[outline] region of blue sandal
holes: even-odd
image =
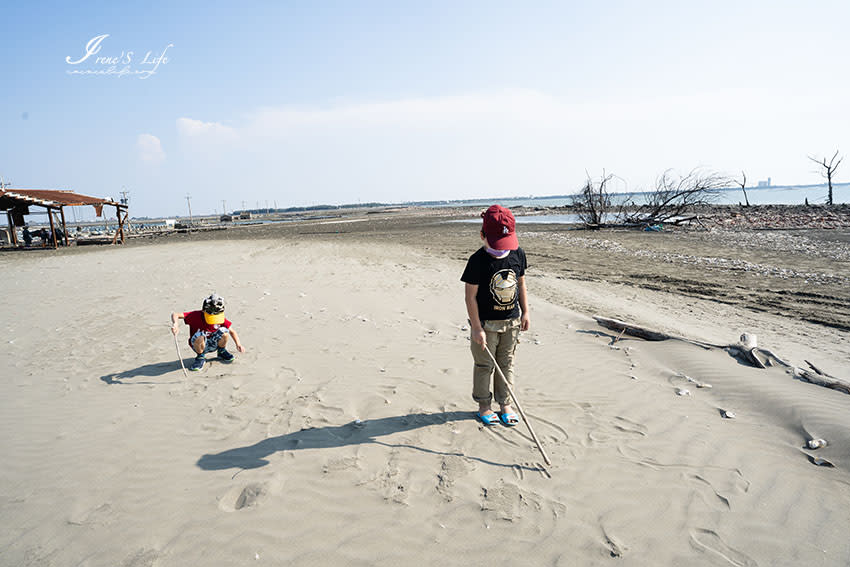
[[[484,425],[489,426],[495,425],[498,421],[498,416],[494,413],[486,414],[482,415],[481,413],[476,413],[476,416]]]
[[[517,415],[511,411],[507,413],[500,413],[499,416],[500,421],[506,426],[512,427],[517,425],[519,423],[519,419]]]

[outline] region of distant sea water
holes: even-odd
[[[826,185],[811,185],[807,186],[778,186],[745,188],[750,205],[803,205],[807,199],[809,204],[826,204],[828,189]],[[574,196],[565,195],[547,197],[520,197],[428,202],[426,206],[440,207],[455,206],[480,206],[485,207],[495,203],[509,208],[521,206],[532,207],[553,207],[571,205]],[[736,204],[745,202],[744,195],[740,188],[719,190],[714,202],[718,204]],[[833,184],[833,200],[834,204],[850,203],[850,183]],[[613,200],[629,198],[640,204],[647,193],[632,193],[628,194],[612,194]]]
[[[827,185],[812,185],[810,186],[775,186],[746,188],[747,197],[751,205],[801,205],[807,202],[811,205],[826,203],[828,191]],[[521,207],[558,207],[572,204],[574,197],[561,195],[550,197],[528,197],[500,198],[473,200],[451,201],[436,203],[429,203],[428,206],[441,207],[455,206],[486,207],[493,204],[498,204],[508,208]],[[578,216],[571,214],[550,214],[524,217],[528,222],[543,223],[574,223],[579,222]],[[746,202],[741,188],[720,190],[713,201],[717,204],[735,205]],[[834,204],[850,203],[850,183],[833,184],[833,200]],[[639,205],[648,193],[612,194],[612,198],[615,202],[629,198]],[[518,221],[522,223],[523,217],[518,215]],[[474,220],[459,222],[476,222]]]

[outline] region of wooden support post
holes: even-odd
[[[116,207],[120,221],[119,224],[119,229],[121,233],[121,240],[123,245],[125,242],[125,232],[124,228],[128,220],[129,215],[127,210],[119,207]],[[128,229],[129,232],[129,226]]]
[[[112,244],[116,244],[117,240],[120,234],[122,244],[125,244],[124,223],[128,214],[123,212],[120,205],[116,205],[116,213],[118,222],[118,226],[116,230],[115,236],[113,237]]]
[[[10,244],[18,245],[16,230],[12,216],[11,211],[7,211],[7,218],[9,226],[10,236]]]
[[[54,249],[58,249],[58,244],[55,232],[55,225],[53,216],[51,208],[47,207],[48,216],[50,221],[50,237],[53,242]]]
[[[63,234],[66,248],[69,245],[68,232],[66,224],[66,219],[64,213],[64,207],[60,207],[61,221]]]

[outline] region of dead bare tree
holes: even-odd
[[[831,206],[833,203],[833,191],[832,180],[836,170],[843,159],[843,155],[836,163],[836,158],[838,158],[838,149],[828,163],[825,157],[820,160],[808,155],[809,159],[820,165],[824,170],[819,173],[828,180],[828,191],[827,204]]]
[[[732,185],[730,179],[717,173],[695,169],[682,177],[670,170],[665,171],[656,181],[655,189],[647,194],[645,203],[633,206],[633,211],[626,215],[625,222],[631,224],[652,224],[672,221],[677,223],[697,217],[685,218],[686,214],[696,207],[713,203],[717,197],[719,191]]]
[[[580,221],[589,226],[597,227],[603,225],[606,216],[610,211],[612,203],[606,187],[608,183],[612,178],[613,174],[606,175],[603,169],[603,175],[598,181],[594,181],[587,173],[587,181],[580,193],[573,198],[573,204],[576,208],[578,217]]]
[[[742,181],[738,182],[736,180],[736,184],[740,186],[743,192],[745,199],[745,206],[749,207],[750,205],[746,191],[745,187],[747,178],[746,174],[742,169]]]

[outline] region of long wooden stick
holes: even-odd
[[[188,378],[188,374],[185,368],[183,361],[182,356],[180,352],[178,340],[176,335],[173,334],[175,345],[177,352],[178,359],[179,361],[184,374],[184,376]]]
[[[520,403],[503,373],[497,361],[485,343],[484,348],[494,363],[496,370],[503,381],[512,399],[524,421],[546,464],[551,466],[552,464],[542,445],[536,435],[529,420],[523,410]]]

